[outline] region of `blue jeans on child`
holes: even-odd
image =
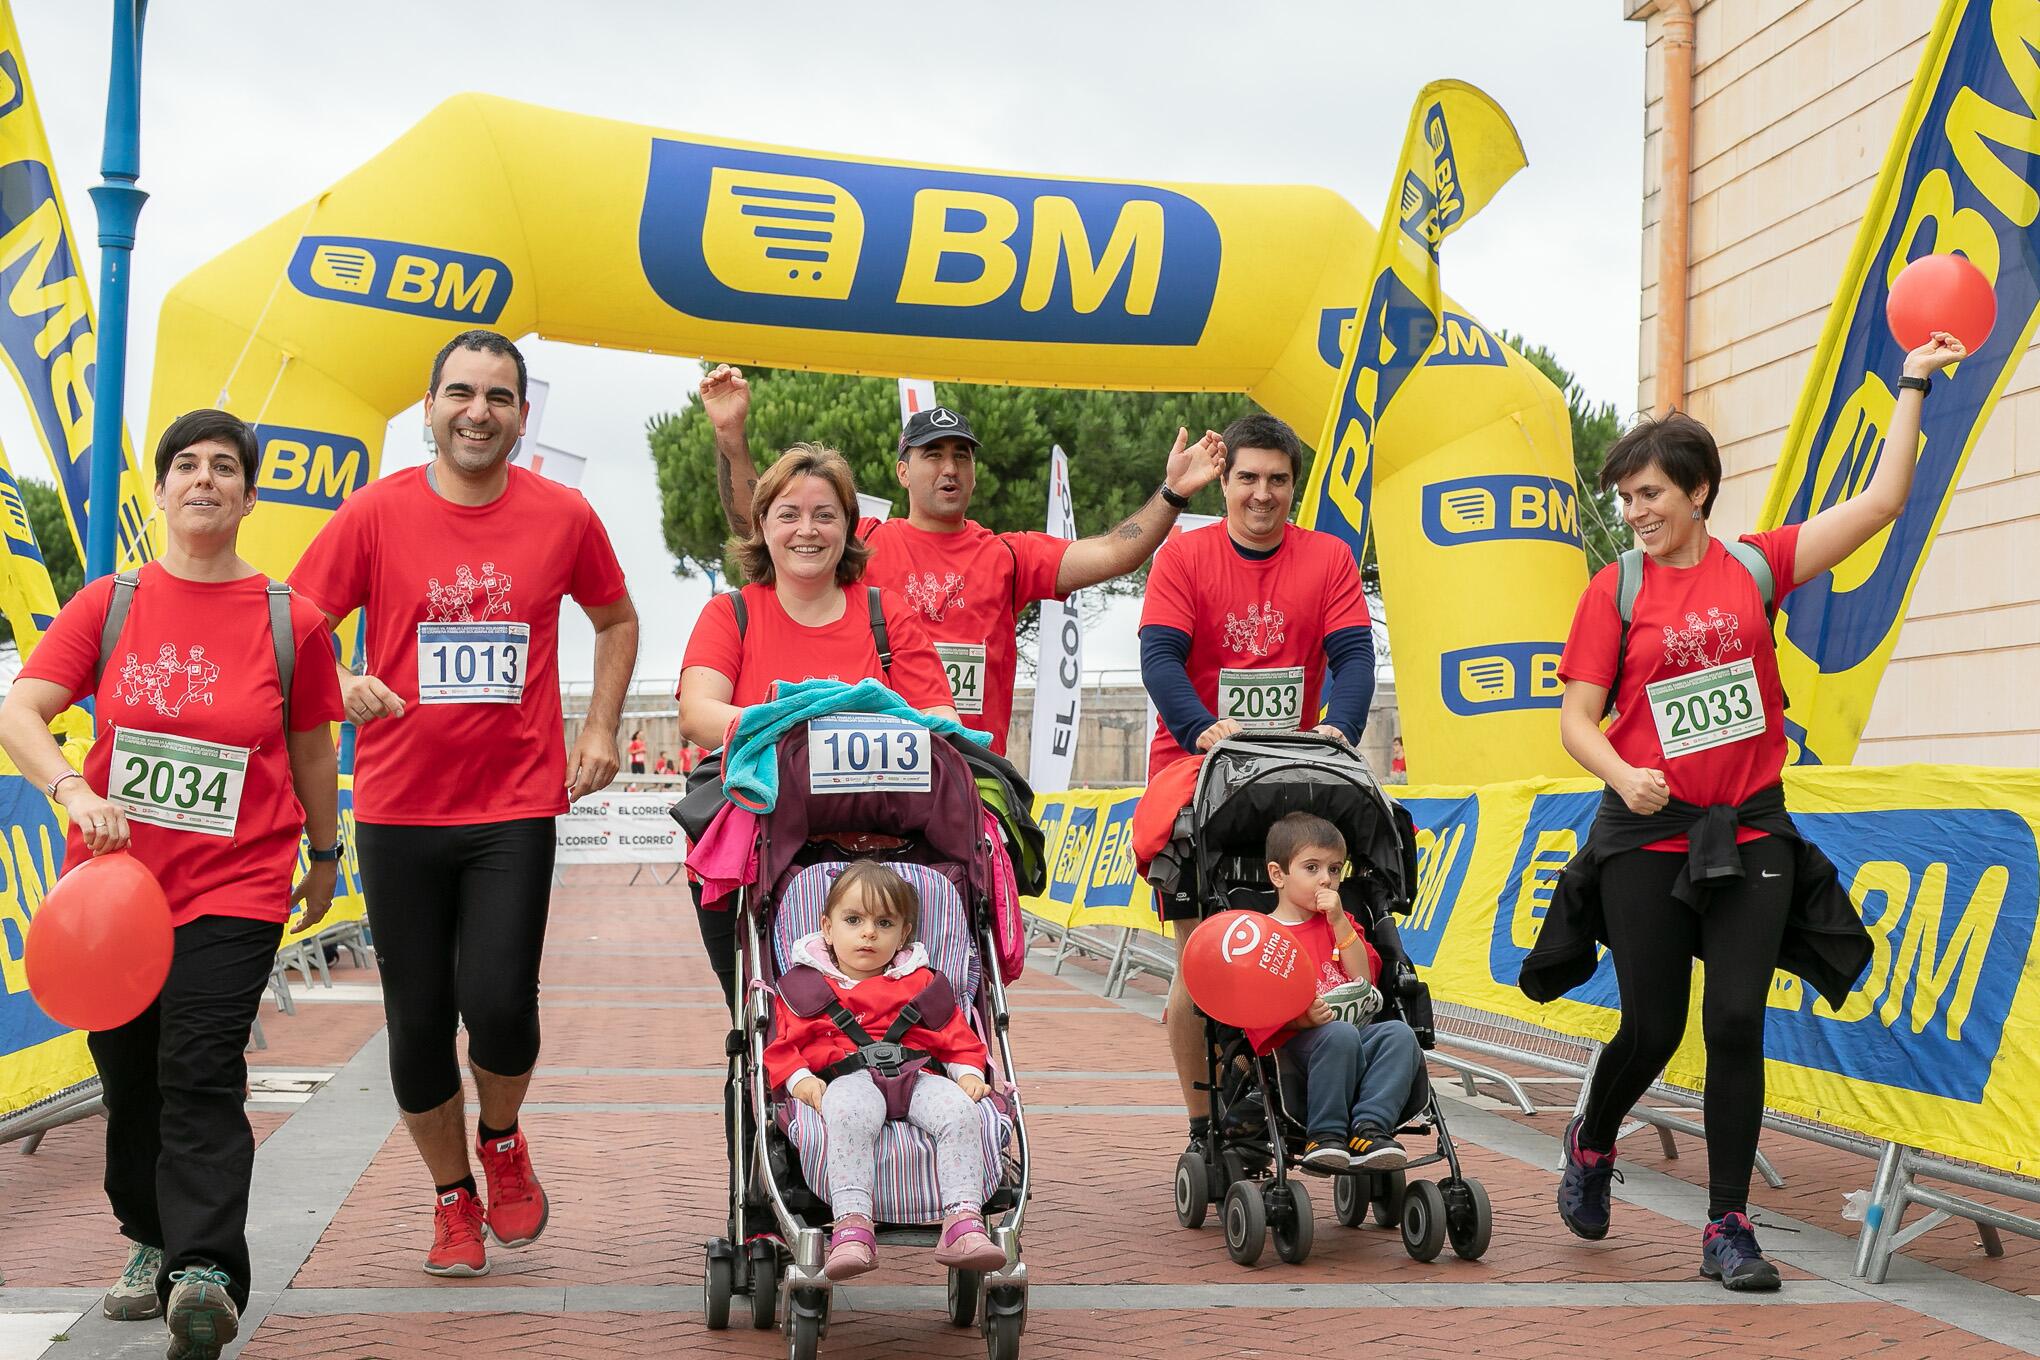
[[[1403,1021],[1384,1018],[1359,1029],[1342,1020],[1294,1032],[1278,1052],[1304,1072],[1307,1105],[1306,1130],[1312,1138],[1343,1141],[1351,1131],[1364,1127],[1391,1133],[1419,1103],[1414,1089],[1423,1064],[1422,1049],[1413,1030]]]

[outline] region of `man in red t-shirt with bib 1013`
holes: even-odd
[[[967,517],[975,485],[978,442],[962,415],[940,406],[912,414],[900,437],[895,476],[908,495],[905,519],[863,519],[856,535],[871,548],[865,582],[901,596],[916,610],[944,665],[961,723],[990,735],[993,750],[1004,754],[1010,725],[1017,663],[1016,628],[1019,615],[1037,601],[1058,599],[1138,569],[1158,548],[1193,495],[1217,477],[1221,452],[1217,434],[1210,432],[1194,443],[1180,430],[1159,487],[1135,513],[1108,533],[1073,541],[1041,532],[994,532]],[[744,434],[751,394],[740,370],[724,364],[703,378],[698,399],[716,434],[719,491],[730,528],[741,537],[747,532],[757,471]]]
[[[435,1241],[423,1268],[439,1276],[486,1273],[483,1221],[502,1246],[521,1246],[542,1231],[549,1210],[517,1121],[539,1050],[538,977],[549,900],[557,815],[615,778],[621,702],[635,662],[638,624],[620,566],[602,525],[582,494],[508,463],[528,412],[524,358],[504,335],[473,329],[453,338],[435,359],[424,408],[437,451],[432,463],[376,481],[350,497],[305,551],[291,584],[334,620],[362,609],[369,673],[341,678],[347,716],[360,727],[354,800],[364,896],[381,963],[395,1099],[436,1187]],[[591,707],[570,759],[565,751],[556,655],[559,607],[571,595],[596,628]],[[480,1105],[477,1148],[488,1182],[485,1211],[470,1171],[455,1033],[464,1024]]]

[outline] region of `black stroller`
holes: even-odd
[[[1408,1022],[1426,1051],[1435,1045],[1428,991],[1404,953],[1393,917],[1408,911],[1415,878],[1414,839],[1407,814],[1384,797],[1363,760],[1338,741],[1308,733],[1257,732],[1222,741],[1206,757],[1190,809],[1188,841],[1175,847],[1201,919],[1227,909],[1271,910],[1275,900],[1262,855],[1268,827],[1287,812],[1306,811],[1334,823],[1347,841],[1351,871],[1340,887],[1347,911],[1364,925],[1382,959],[1383,1016]],[[1205,1017],[1212,1121],[1204,1145],[1182,1154],[1175,1174],[1175,1207],[1183,1227],[1201,1227],[1214,1200],[1220,1202],[1228,1253],[1240,1266],[1256,1263],[1271,1232],[1281,1261],[1302,1264],[1314,1243],[1310,1196],[1295,1173],[1305,1138],[1300,1075],[1271,1056],[1256,1057],[1244,1034]],[[1438,1100],[1421,1070],[1397,1137],[1436,1137],[1436,1152],[1411,1156],[1407,1171],[1443,1163],[1448,1175],[1437,1181],[1409,1178],[1404,1170],[1333,1174],[1334,1217],[1346,1227],[1399,1224],[1405,1248],[1417,1261],[1433,1261],[1448,1239],[1457,1255],[1472,1261],[1484,1255],[1492,1235],[1491,1202],[1479,1181],[1463,1175]]]
[[[850,859],[880,858],[910,883],[921,900],[921,940],[989,1047],[994,1076],[1007,1084],[982,1103],[987,1172],[983,1213],[993,1238],[1009,1254],[1006,1266],[991,1272],[948,1270],[945,1310],[956,1327],[978,1326],[991,1360],[1014,1360],[1026,1320],[1028,1280],[1020,1243],[1029,1179],[1026,1134],[1008,1031],[1009,1012],[996,948],[991,903],[992,848],[971,766],[946,740],[932,737],[912,752],[914,764],[927,773],[918,786],[839,791],[811,773],[808,729],[795,727],[778,744],[780,791],[776,808],[757,819],[757,881],[738,893],[740,1004],[728,1045],[740,1084],[744,1133],[732,1146],[729,1230],[706,1245],[705,1310],[709,1329],[727,1327],[733,1296],[747,1296],[750,1325],[767,1330],[781,1317],[793,1360],[809,1360],[826,1334],[835,1286],[821,1272],[831,1214],[826,1199],[826,1129],[817,1113],[770,1090],[762,1062],[772,1023],[771,992],[796,940],[817,928],[828,889]],[[897,1122],[880,1133],[874,1205],[881,1244],[932,1245],[942,1213],[931,1140],[918,1130]],[[893,721],[848,713],[846,720]]]

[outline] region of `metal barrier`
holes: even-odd
[[[1924,1233],[1956,1216],[1976,1223],[1986,1256],[2002,1256],[2001,1230],[2040,1240],[2040,1219],[2022,1216],[1955,1194],[1917,1184],[1916,1176],[1924,1175],[1959,1186],[2040,1204],[2040,1179],[2015,1175],[1888,1142],[1884,1143],[1859,1239],[1855,1273],[1876,1285],[1885,1282],[1892,1256]],[[1908,1227],[1900,1227],[1907,1209],[1916,1203],[1933,1211]]]
[[[34,1155],[47,1132],[66,1124],[105,1113],[99,1078],[95,1075],[82,1083],[47,1097],[0,1119],[0,1143],[23,1139],[22,1155]]]

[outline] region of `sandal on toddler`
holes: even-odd
[[[842,1281],[862,1274],[874,1268],[876,1243],[872,1220],[862,1215],[851,1215],[838,1220],[831,1234],[828,1254],[824,1264],[824,1275],[832,1281]]]
[[[988,1236],[981,1213],[976,1210],[962,1210],[946,1215],[934,1255],[937,1263],[959,1270],[988,1271],[1004,1267],[1007,1262],[1006,1252]]]

